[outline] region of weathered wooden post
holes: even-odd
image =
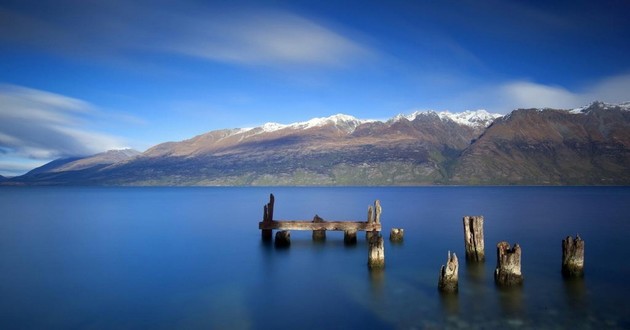
[[[273,212],[275,199],[273,194],[270,194],[270,199],[269,203],[264,206],[263,222],[265,223],[274,221],[273,220]],[[272,237],[272,230],[270,229],[261,229],[261,234],[263,241],[271,241]]]
[[[453,293],[458,291],[458,260],[454,252],[452,256],[449,250],[447,258],[447,264],[441,266],[438,283],[438,291],[443,292]]]
[[[352,245],[357,243],[357,230],[355,229],[344,230],[344,243],[347,245]]]
[[[367,220],[368,224],[380,224],[380,218],[382,210],[379,199],[374,202],[374,206],[369,206],[368,209],[368,218]],[[366,240],[369,242],[371,238],[377,235],[381,235],[379,231],[366,231]]]
[[[379,233],[370,238],[369,242],[368,263],[368,267],[371,269],[379,269],[384,268],[385,264],[384,249],[384,239]]]
[[[464,216],[463,218],[465,241],[466,259],[473,261],[484,261],[485,259],[484,245],[483,228],[483,224],[484,220],[483,216]]]
[[[326,230],[313,230],[312,235],[312,239],[315,241],[325,241],[326,239]],[[315,215],[313,219],[313,223],[323,223],[325,219],[323,219],[317,215]]]
[[[389,236],[390,241],[395,242],[402,242],[404,237],[404,229],[400,228],[392,228],[390,231],[390,238]]]
[[[562,242],[562,274],[566,277],[579,277],[583,276],[584,262],[584,242],[578,234],[574,240],[571,236],[567,236]]]
[[[276,232],[275,239],[275,246],[278,247],[286,247],[290,246],[291,242],[290,235],[290,231],[288,230],[284,230]]]
[[[504,241],[497,244],[497,264],[494,275],[496,285],[505,286],[520,285],[523,281],[523,277],[521,271],[521,248],[518,244],[514,244],[513,248],[510,248],[510,244]]]
[[[374,215],[373,206],[370,205],[369,207],[368,205],[367,221],[368,224],[372,224],[374,221]],[[366,231],[366,240],[369,242],[373,235],[372,231]]]

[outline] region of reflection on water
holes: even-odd
[[[504,314],[507,318],[516,319],[520,319],[524,316],[523,297],[523,288],[519,285],[509,287],[498,287],[497,292],[499,296],[499,301],[500,307]]]
[[[584,282],[584,278],[580,277],[581,278],[565,278],[564,280],[565,298],[566,296],[567,305],[575,312],[580,313],[587,310],[587,297],[586,287]]]
[[[479,262],[468,260],[466,260],[465,265],[465,274],[470,283],[475,287],[485,286],[485,280],[486,282],[485,273],[485,262]]]
[[[440,301],[442,309],[445,315],[459,315],[459,297],[457,293],[439,293]]]

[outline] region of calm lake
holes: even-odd
[[[321,329],[344,328],[422,329],[427,328],[630,328],[630,263],[627,259],[630,254],[630,187],[430,187],[396,188],[109,188],[50,187],[24,188],[2,187],[0,193],[0,329],[89,328],[99,329],[160,328],[256,329],[277,328]],[[284,250],[262,242],[258,225],[270,192],[276,196],[275,219],[312,219],[315,213],[327,220],[366,220],[368,204],[381,199],[386,270],[372,273],[367,269],[367,245],[362,231],[355,246],[344,246],[342,232],[329,232],[324,244],[311,241],[311,232],[292,232],[292,246]],[[496,265],[496,243],[503,240],[521,245],[524,286],[513,290],[500,290],[494,285],[493,272]],[[486,262],[477,267],[464,261],[463,215],[484,215]],[[585,277],[580,280],[564,280],[561,274],[561,239],[577,233],[585,240]],[[459,294],[445,297],[437,292],[438,272],[450,249],[460,257]],[[405,228],[405,239],[401,245],[388,242],[391,227]]]

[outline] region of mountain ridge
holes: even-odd
[[[267,123],[257,127],[215,130],[182,141],[161,143],[141,153],[136,152],[117,159],[102,160],[104,153],[79,159],[54,161],[8,182],[15,184],[162,185],[426,185],[459,184],[630,184],[630,103],[615,105],[594,101],[590,106],[573,109],[517,109],[507,115],[491,114],[483,110],[458,113],[427,111],[415,112],[409,115],[398,115],[386,121],[364,120],[341,114],[290,124]]]

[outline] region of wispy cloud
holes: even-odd
[[[120,138],[90,130],[86,128],[99,118],[99,112],[91,105],[78,99],[34,89],[11,85],[0,85],[0,151],[4,158],[22,158],[40,160],[49,160],[61,157],[87,155],[112,149],[125,148],[125,142]]]
[[[19,42],[68,55],[123,57],[131,60],[139,52],[144,55],[148,52],[189,56],[212,61],[251,65],[280,66],[295,65],[325,67],[337,67],[350,65],[358,60],[371,56],[368,48],[337,31],[312,19],[282,10],[245,9],[234,7],[223,7],[208,5],[194,6],[186,4],[164,8],[150,1],[129,3],[114,1],[115,5],[109,5],[104,2],[72,3],[72,12],[59,11],[57,5],[50,9],[56,15],[39,15],[17,9],[3,9],[0,5],[0,38],[14,42]]]
[[[518,108],[547,108],[570,109],[590,104],[594,101],[601,101],[609,103],[618,103],[630,101],[630,73],[607,77],[582,85],[577,88],[571,89],[562,86],[538,83],[528,80],[514,80],[474,87],[445,101],[444,107],[460,110],[483,108],[496,113],[507,113]]]
[[[606,102],[615,103],[625,102],[630,100],[630,74],[615,76],[605,78],[572,91],[559,86],[553,86],[525,81],[516,81],[507,83],[499,88],[499,94],[505,105],[510,105],[514,108],[540,108],[544,107],[557,108],[572,108],[581,106],[597,100]]]
[[[369,53],[366,48],[346,37],[309,19],[282,11],[258,11],[256,12],[245,12],[230,16],[229,19],[221,18],[200,17],[194,21],[188,18],[184,21],[187,29],[178,31],[180,35],[164,44],[166,50],[212,60],[253,65],[295,65],[344,66],[359,58],[365,58]]]

